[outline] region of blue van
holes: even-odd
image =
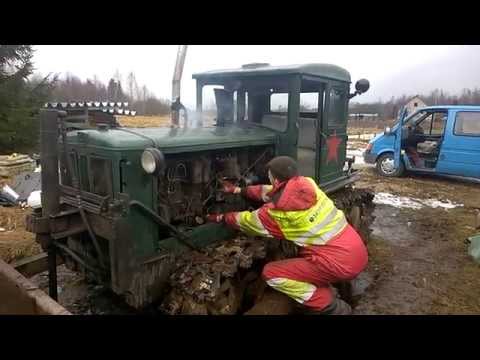
[[[407,117],[406,108],[402,109],[397,121],[391,128],[387,127],[383,133],[377,135],[370,141],[364,154],[364,162],[374,164],[381,175],[389,177],[402,175],[406,171],[421,173],[428,173],[480,182],[480,106],[448,106],[432,106],[421,108]]]

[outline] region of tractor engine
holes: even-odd
[[[273,157],[273,151],[267,147],[257,149],[236,149],[228,152],[222,151],[199,154],[187,153],[180,156],[171,156],[167,158],[164,173],[158,180],[158,213],[167,221],[173,225],[178,225],[194,226],[203,224],[205,215],[209,213],[214,213],[245,210],[248,206],[246,200],[238,196],[231,196],[220,191],[222,186],[222,181],[229,181],[240,186],[246,186],[268,181],[265,171],[265,165]]]

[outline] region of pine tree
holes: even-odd
[[[36,149],[39,133],[36,115],[46,100],[55,80],[49,76],[42,78],[37,76],[28,79],[33,72],[33,48],[29,45],[0,45],[0,152],[26,152]]]

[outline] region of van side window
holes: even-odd
[[[455,135],[474,136],[480,136],[480,112],[468,112],[457,112],[455,122],[454,133]]]

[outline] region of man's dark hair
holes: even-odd
[[[271,160],[267,165],[267,169],[271,171],[272,175],[277,179],[281,181],[285,181],[299,175],[298,170],[297,162],[293,158],[286,156],[279,156]]]

